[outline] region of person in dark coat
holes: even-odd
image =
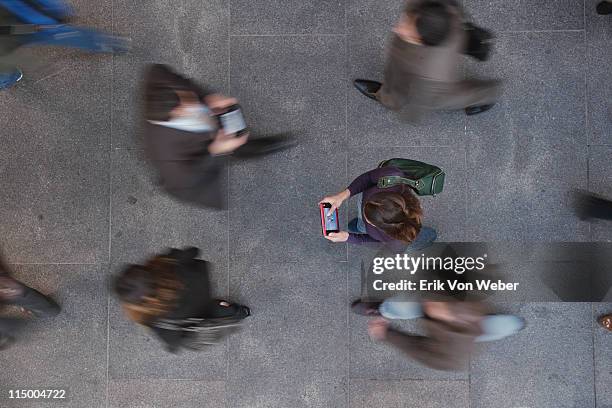
[[[358,91],[394,111],[402,111],[407,119],[417,122],[427,111],[465,109],[466,114],[472,115],[486,111],[494,105],[501,92],[500,80],[463,80],[460,61],[469,43],[469,34],[465,29],[463,12],[458,2],[451,0],[408,0],[399,21],[393,29],[393,35],[388,48],[383,83],[364,79],[354,79],[354,84]]]
[[[183,348],[188,348],[189,332],[165,328],[159,322],[178,321],[194,318],[223,319],[241,320],[249,316],[251,311],[248,307],[212,298],[209,278],[210,264],[197,258],[200,250],[191,247],[182,250],[173,249],[152,258],[144,265],[131,265],[124,269],[114,280],[114,291],[121,302],[124,312],[130,319],[151,329],[161,339],[169,352],[176,352]]]
[[[228,155],[238,159],[259,157],[291,147],[293,144],[288,137],[282,135],[263,137],[251,141],[248,133],[238,136],[234,134],[226,134],[219,127],[215,116],[223,113],[231,106],[239,102],[234,98],[215,93],[172,71],[168,66],[156,64],[147,69],[144,86],[145,136],[148,154],[161,179],[161,183],[166,192],[179,200],[200,206],[216,208],[225,208],[225,195],[221,181]]]

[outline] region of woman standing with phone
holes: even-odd
[[[343,231],[328,234],[324,237],[333,242],[347,242],[357,244],[376,242],[386,243],[396,248],[420,250],[430,245],[437,237],[436,231],[431,228],[422,226],[422,210],[418,199],[408,186],[402,185],[382,189],[377,186],[379,178],[387,176],[405,176],[400,169],[393,167],[382,167],[366,172],[358,177],[344,190],[336,194],[324,198],[319,202],[331,204],[330,212],[334,211],[341,206],[344,201],[353,196],[358,196],[358,217],[349,222],[349,232]]]

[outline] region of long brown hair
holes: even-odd
[[[407,243],[411,243],[416,237],[421,230],[422,210],[418,199],[410,190],[405,190],[401,192],[379,192],[368,199],[363,208],[363,213],[367,221],[379,229],[392,238]]]
[[[124,270],[115,281],[115,291],[119,297],[124,311],[129,318],[138,323],[146,325],[153,321],[157,318],[166,314],[175,307],[183,285],[176,273],[176,260],[165,257],[154,257],[145,265],[132,265]]]

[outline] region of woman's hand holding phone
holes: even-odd
[[[338,209],[344,201],[350,197],[350,192],[347,188],[346,190],[331,196],[324,197],[318,204],[328,203],[332,205],[329,211],[331,213]],[[342,240],[337,242],[343,242]]]
[[[349,233],[344,231],[339,231],[341,232],[334,232],[330,233],[324,237],[329,240],[336,243],[345,242],[347,241],[349,237]]]

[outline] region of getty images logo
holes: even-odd
[[[388,270],[403,270],[408,272],[413,276],[419,268],[422,270],[453,271],[458,274],[462,274],[467,271],[477,270],[481,272],[485,267],[486,254],[480,257],[427,257],[423,254],[415,257],[407,254],[398,254],[394,257],[378,257],[373,259],[373,273],[378,275]]]

